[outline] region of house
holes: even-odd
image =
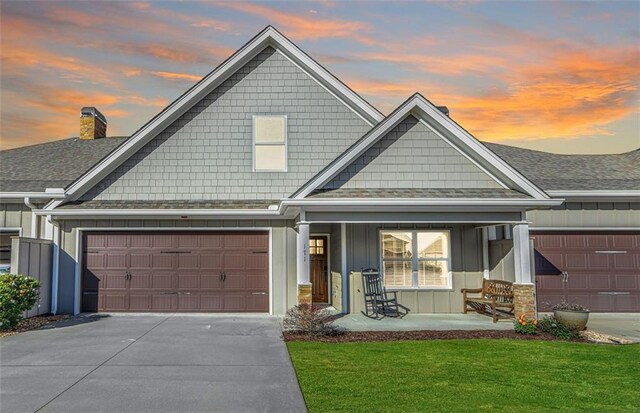
[[[618,155],[557,155],[479,141],[451,118],[447,111],[415,93],[386,117],[272,27],[268,27],[129,137],[106,137],[107,118],[95,108],[82,108],[80,137],[0,152],[0,216],[4,245],[9,236],[52,240],[51,311],[74,314],[86,311],[257,312],[281,315],[298,302],[329,303],[344,314],[362,309],[360,270],[380,267],[388,288],[396,290],[402,303],[419,313],[462,313],[461,287],[479,287],[484,277],[514,281],[516,312],[532,315],[538,305],[566,298],[584,303],[596,311],[640,311],[640,150]]]

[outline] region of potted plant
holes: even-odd
[[[563,301],[552,307],[555,318],[562,323],[579,331],[586,329],[586,325],[589,317],[589,310],[581,305],[576,303],[570,303]]]

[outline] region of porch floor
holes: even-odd
[[[503,319],[494,324],[490,317],[474,313],[462,314],[409,314],[402,319],[386,317],[380,320],[375,320],[358,313],[359,314],[347,314],[336,320],[336,324],[351,331],[400,331],[423,330],[513,330],[513,321],[508,319]]]

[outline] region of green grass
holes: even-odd
[[[289,342],[288,347],[308,408],[310,412],[466,412],[490,411],[515,412],[640,412],[640,345],[614,346],[559,342],[512,340],[434,340],[397,342],[332,344],[312,342]]]

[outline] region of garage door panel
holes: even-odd
[[[597,312],[618,311],[640,311],[640,233],[587,233],[534,233],[535,243],[537,251],[563,271],[569,274],[566,282],[562,282],[563,277],[555,277],[536,276],[539,307],[545,301],[558,302],[564,299],[570,302],[578,302]]]
[[[269,269],[268,234],[264,232],[162,232],[149,233],[85,233],[84,243],[82,307],[88,311],[242,311],[265,312],[269,310]],[[226,273],[226,278],[220,279],[221,271]]]
[[[171,253],[156,253],[158,252],[152,254],[151,259],[151,268],[156,269],[173,269],[174,265],[175,255]]]
[[[614,276],[614,281],[615,283],[614,288],[617,290],[636,290],[640,289],[640,274],[631,274],[627,275],[623,274],[618,274]]]
[[[133,293],[129,295],[129,307],[128,311],[151,311],[152,307],[151,306],[151,296],[148,294],[133,294]]]
[[[146,252],[130,252],[130,269],[147,269],[151,267],[152,259],[150,253]]]
[[[177,256],[178,264],[178,268],[183,269],[199,269],[201,265],[201,259],[200,255],[193,253],[187,254],[181,254]]]
[[[617,270],[637,270],[640,266],[638,260],[639,256],[634,254],[616,254],[612,256],[613,262],[613,268]]]

